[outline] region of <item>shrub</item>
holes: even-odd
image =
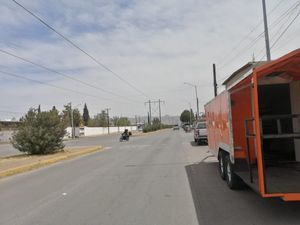
[[[169,125],[159,124],[156,123],[156,124],[149,125],[149,124],[144,127],[143,130],[144,133],[151,132],[158,130],[163,129],[171,128],[172,126]]]
[[[48,154],[64,148],[63,139],[65,132],[65,128],[57,110],[53,110],[45,112],[39,112],[31,108],[22,120],[18,130],[13,134],[11,141],[12,145],[21,152],[25,152],[31,154]]]

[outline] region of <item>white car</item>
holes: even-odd
[[[194,134],[194,141],[199,144],[203,143],[207,143],[207,131],[206,124],[203,120],[203,122],[199,122],[195,125]]]

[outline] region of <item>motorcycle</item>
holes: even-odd
[[[129,134],[122,133],[120,138],[120,142],[125,141],[129,141]]]

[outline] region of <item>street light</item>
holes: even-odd
[[[184,82],[184,84],[191,86],[195,88],[196,101],[197,107],[196,120],[198,119],[199,113],[199,104],[197,92],[197,85],[192,84],[187,82]]]

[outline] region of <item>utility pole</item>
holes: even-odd
[[[161,124],[161,103],[165,103],[164,101],[159,99],[158,101],[154,101],[148,100],[150,101],[145,102],[145,104],[149,104],[149,110],[148,117],[150,121],[150,125],[151,123],[152,118],[151,115],[151,104],[154,103],[154,104],[157,103],[159,104],[159,119]]]
[[[159,105],[159,116],[160,124],[162,124],[162,120],[161,111],[161,103],[165,103],[165,102],[159,99],[158,101]]]
[[[158,103],[159,101],[159,114],[160,126],[162,122],[161,117],[161,104],[160,106],[161,100],[159,99]]]
[[[144,103],[147,104],[149,104],[149,109],[148,116],[149,120],[148,118],[149,121],[148,121],[151,126],[151,100],[148,101]]]
[[[137,121],[137,115],[135,115],[135,123],[136,127],[138,122]]]
[[[216,72],[216,66],[217,65],[213,64],[213,79],[214,93],[215,98],[217,95],[217,87]]]
[[[270,61],[271,59],[270,47],[269,40],[268,26],[267,17],[266,8],[266,4],[265,0],[262,0],[263,10],[264,27],[265,38],[266,50],[267,61]]]
[[[197,111],[196,120],[198,120],[199,114],[199,103],[197,91],[197,87],[195,84],[196,101],[197,101]]]
[[[107,120],[108,134],[110,133],[109,127],[110,129],[110,123],[109,119],[110,121],[109,116],[109,110],[112,110],[109,108],[104,109],[107,111]]]
[[[192,122],[191,124],[192,115],[192,112],[191,103],[189,101],[190,110],[189,111],[190,115],[189,120],[191,126]]]
[[[71,120],[71,128],[72,132],[71,133],[72,139],[74,139],[74,132],[75,134],[74,129],[74,122],[73,113],[72,106],[72,102],[69,103],[70,108]]]

